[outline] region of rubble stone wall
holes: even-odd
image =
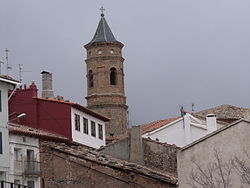
[[[48,188],[77,188],[81,187],[88,188],[103,188],[107,187],[112,188],[131,188],[139,188],[144,187],[149,188],[153,187],[160,188],[169,188],[176,187],[176,185],[162,181],[133,172],[108,166],[101,164],[96,163],[92,161],[77,157],[73,155],[69,155],[68,153],[55,150],[50,147],[46,147],[46,145],[41,145],[41,165],[42,175],[41,179],[43,185],[41,186]]]

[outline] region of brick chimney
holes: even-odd
[[[43,71],[41,72],[42,76],[42,98],[54,98],[54,93],[52,87],[52,73],[50,73],[46,71]]]

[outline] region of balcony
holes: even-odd
[[[41,173],[40,168],[40,163],[36,161],[25,161],[24,164],[24,175],[31,176],[40,176]]]

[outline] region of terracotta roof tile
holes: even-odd
[[[13,123],[9,123],[9,132],[11,133],[25,135],[37,137],[49,138],[59,140],[66,141],[68,140],[69,142],[68,138],[64,137],[64,136],[52,133],[47,132],[42,130],[37,129],[22,125]]]
[[[85,159],[83,160],[91,161],[97,164],[124,171],[128,172],[132,172],[155,179],[159,181],[162,181],[170,183],[174,185],[178,184],[178,178],[174,176],[167,173],[163,173],[149,168],[135,163],[115,158],[111,156],[97,151],[79,147],[70,147],[66,145],[62,144],[59,144],[51,142],[43,142],[42,144],[46,147],[48,147],[57,151],[62,152],[80,159]]]
[[[180,118],[181,117],[177,117],[173,118],[170,118],[162,120],[155,121],[147,124],[141,125],[141,130],[143,135],[144,134],[150,132],[161,127],[174,121]]]

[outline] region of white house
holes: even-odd
[[[7,121],[8,123],[8,100],[11,96],[12,95],[8,96],[8,91],[11,90],[15,90],[16,88],[19,84],[19,82],[12,79],[8,77],[0,76],[0,181],[8,181],[8,173],[10,165],[9,156],[9,141],[8,126]]]
[[[40,163],[42,162],[40,156],[40,141],[46,140],[55,141],[61,143],[66,143],[71,142],[67,138],[62,136],[50,133],[37,129],[25,126],[19,124],[9,123],[9,133],[10,155],[10,165],[9,178],[9,182],[15,183],[15,185],[24,185],[30,188],[40,188],[42,184],[41,179],[41,174]]]
[[[39,152],[39,139],[35,137],[25,136],[17,134],[10,133],[9,137],[10,139],[10,166],[9,181],[18,184],[26,185],[30,188],[40,188],[40,175]]]
[[[141,125],[142,132],[142,136],[148,138],[149,138],[160,141],[165,143],[174,144],[180,147],[183,147],[196,140],[216,130],[217,130],[218,125],[220,127],[224,125],[222,124],[217,124],[216,120],[216,116],[212,114],[208,114],[206,118],[206,119],[194,117],[194,116],[188,113],[186,113],[183,117],[175,118],[154,122],[149,124]]]

